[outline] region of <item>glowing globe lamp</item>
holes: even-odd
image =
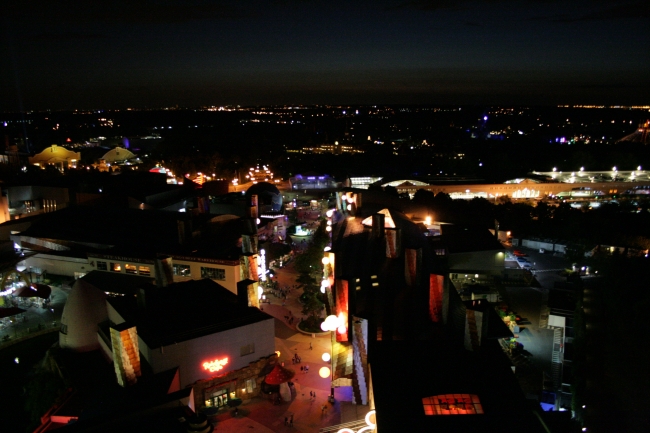
[[[330,354],[328,353],[323,353],[322,358],[323,361],[325,362],[329,362],[331,358]]]
[[[330,377],[330,369],[327,367],[321,367],[319,370],[319,376],[322,378],[326,378]]]

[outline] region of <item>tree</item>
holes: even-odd
[[[303,302],[302,314],[307,316],[306,323],[305,324],[308,329],[318,329],[320,318],[321,313],[325,305],[318,298],[317,293],[311,293],[305,292],[301,298]]]
[[[384,192],[394,197],[399,197],[399,194],[396,188],[396,187],[388,185],[384,187]]]

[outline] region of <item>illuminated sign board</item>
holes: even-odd
[[[221,358],[223,359],[212,360],[214,361],[204,362],[202,365],[204,370],[208,370],[211,372],[222,370],[224,366],[228,363],[228,358]]]

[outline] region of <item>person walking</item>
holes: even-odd
[[[292,427],[293,427],[293,413],[290,417],[289,426]]]
[[[285,426],[288,425],[288,417],[285,416],[284,421]]]
[[[313,350],[312,344],[310,341],[309,345],[309,349],[312,350]]]

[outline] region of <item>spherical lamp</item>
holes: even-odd
[[[327,257],[323,257],[321,261],[323,265],[328,265],[330,262],[329,258]]]
[[[338,331],[339,334],[344,334],[346,331],[346,327],[342,325],[343,326],[338,327],[337,331]]]
[[[325,228],[327,232],[330,232],[332,230],[331,226],[326,226],[326,228]]]
[[[326,378],[330,377],[330,370],[329,368],[324,366],[319,369],[319,376],[322,378]]]
[[[329,362],[331,358],[330,354],[328,353],[323,353],[322,358],[323,361],[325,362]]]

